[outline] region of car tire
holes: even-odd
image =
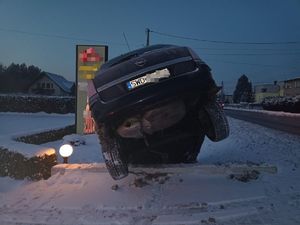
[[[109,135],[109,131],[104,124],[100,126],[98,125],[96,130],[99,138],[102,149],[102,154],[105,161],[106,166],[111,176],[114,180],[118,180],[123,178],[127,176],[128,174],[128,166],[126,162],[122,157],[120,151],[120,146],[117,139],[110,134]]]
[[[217,142],[222,140],[228,137],[229,135],[229,127],[227,118],[220,105],[215,100],[204,105],[202,109],[199,110],[199,118],[204,128],[206,136],[212,141]]]

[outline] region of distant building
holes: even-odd
[[[74,82],[69,81],[64,78],[63,76],[51,73],[45,72],[36,80],[29,86],[28,91],[29,94],[49,95],[52,96],[68,96],[73,95],[74,90],[75,86]]]
[[[228,104],[232,104],[233,102],[233,95],[225,95],[225,98],[224,103]]]
[[[280,94],[280,86],[276,83],[278,82],[274,82],[274,84],[267,84],[255,85],[254,88],[255,98],[255,102],[260,103],[262,102],[265,97],[270,97],[279,96]]]
[[[278,84],[280,87],[280,91],[279,96],[283,97],[284,95],[285,97],[284,92],[284,81],[279,81]]]
[[[300,95],[300,78],[293,78],[295,79],[284,80],[283,83],[283,95],[286,96],[293,96]]]

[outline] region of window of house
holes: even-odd
[[[44,90],[45,86],[45,83],[42,83],[42,87]]]
[[[50,89],[50,83],[47,83],[47,89]]]
[[[50,84],[51,88],[52,90],[53,88],[53,83]]]

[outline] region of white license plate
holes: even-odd
[[[137,87],[144,85],[148,83],[152,83],[157,82],[160,80],[158,79],[167,78],[170,76],[170,73],[168,69],[161,69],[163,70],[158,70],[152,73],[144,75],[144,76],[137,78],[126,83],[129,90],[131,90]]]

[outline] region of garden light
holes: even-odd
[[[73,152],[73,147],[69,144],[65,144],[61,146],[59,150],[60,155],[62,156],[64,160],[63,163],[68,163],[68,158]]]

